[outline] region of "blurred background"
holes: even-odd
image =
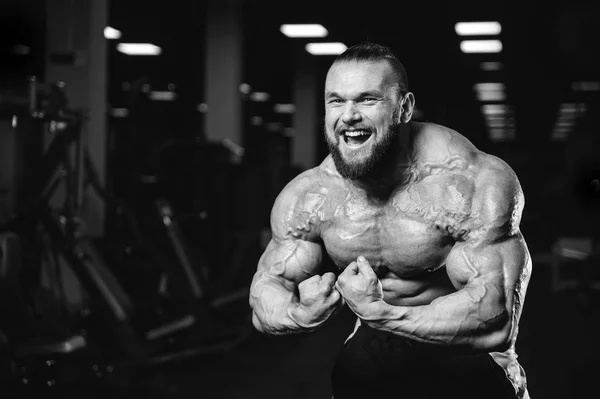
[[[502,158],[516,171],[527,198],[521,226],[533,258],[533,273],[522,317],[517,351],[528,376],[531,398],[574,398],[596,389],[600,274],[598,270],[600,206],[600,28],[598,3],[575,0],[547,7],[529,1],[481,2],[298,1],[250,0],[163,1],[147,0],[3,0],[0,5],[0,379],[3,397],[58,394],[62,397],[124,397],[133,394],[162,398],[330,398],[329,370],[354,321],[349,311],[309,336],[265,337],[254,331],[249,320],[248,288],[258,260],[270,237],[269,213],[276,195],[295,175],[320,163],[328,153],[323,137],[323,93],[326,71],[337,53],[363,40],[388,45],[407,68],[410,89],[416,96],[415,119],[443,124],[460,132],[482,150]]]

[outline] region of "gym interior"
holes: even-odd
[[[480,149],[504,159],[517,173],[527,200],[520,226],[532,256],[533,271],[522,315],[517,349],[532,399],[577,399],[597,390],[600,301],[600,79],[598,5],[578,0],[543,7],[528,1],[490,3],[421,1],[395,5],[382,1],[171,0],[3,0],[0,5],[0,397],[169,398],[331,399],[329,376],[336,354],[353,327],[353,313],[344,312],[316,333],[270,338],[253,329],[248,299],[250,283],[259,258],[270,238],[269,212],[278,193],[296,175],[321,163],[328,151],[323,136],[323,88],[326,71],[339,48],[367,40],[389,46],[405,65],[416,101],[414,118],[446,125],[463,134]],[[470,34],[459,29],[461,22],[494,21],[491,31]],[[283,28],[290,24],[318,24],[314,37],[299,37]],[[468,40],[485,41],[494,49],[469,48]],[[325,43],[333,43],[333,52],[318,52]]]

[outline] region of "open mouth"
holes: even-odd
[[[363,144],[371,137],[372,133],[366,130],[351,130],[353,131],[346,130],[343,134],[344,142],[350,147],[358,147]]]

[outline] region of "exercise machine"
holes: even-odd
[[[231,302],[210,292],[203,268],[187,244],[175,212],[166,199],[155,202],[157,219],[164,228],[164,239],[159,246],[147,239],[137,226],[136,219],[126,203],[110,193],[100,184],[92,161],[81,139],[82,126],[86,121],[85,112],[69,110],[63,83],[50,85],[47,95],[41,96],[34,86],[32,104],[21,117],[38,129],[47,129],[52,138],[35,171],[26,182],[27,199],[0,228],[11,250],[6,262],[13,264],[11,270],[20,270],[20,276],[35,276],[25,279],[25,291],[37,285],[42,264],[52,271],[57,297],[60,335],[38,345],[30,341],[17,343],[8,336],[3,347],[20,372],[14,374],[13,382],[29,385],[35,380],[49,386],[55,385],[57,380],[38,372],[33,372],[32,359],[45,370],[59,359],[84,358],[89,360],[86,367],[80,367],[96,377],[118,370],[138,370],[146,367],[192,356],[228,350],[243,341],[253,331],[248,310],[243,305],[232,323],[231,313],[224,313],[225,305]],[[85,236],[80,215],[81,191],[91,187],[105,202],[107,206],[117,208],[123,223],[123,238]],[[61,274],[66,268],[75,276],[85,296],[84,306],[74,314],[65,309]],[[133,262],[137,262],[138,270],[157,277],[144,280],[150,281],[143,295],[124,279]],[[56,194],[64,193],[62,206],[56,208]],[[161,249],[170,247],[176,256],[170,256]],[[242,302],[247,302],[242,294],[235,297]],[[38,269],[34,273],[23,269]]]

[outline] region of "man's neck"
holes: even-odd
[[[356,187],[364,191],[369,195],[382,199],[386,198],[397,188],[407,184],[410,180],[411,175],[412,155],[412,150],[413,122],[400,124],[396,139],[393,145],[395,150],[390,153],[390,157],[385,159],[381,169],[370,175],[360,179],[349,181]]]

